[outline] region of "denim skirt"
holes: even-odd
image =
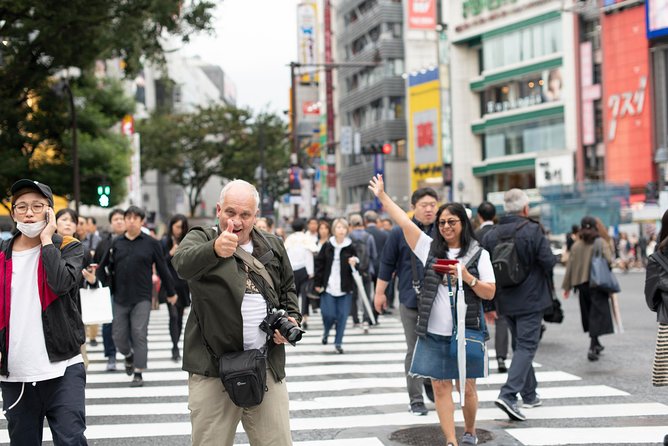
[[[457,341],[454,337],[427,333],[426,337],[419,337],[417,341],[409,374],[413,376],[433,379],[436,380],[446,380],[459,379],[458,367],[456,353],[456,349],[450,344]],[[483,356],[477,360],[480,364],[472,363],[467,356],[467,378],[478,378],[486,376],[487,360],[486,350]]]

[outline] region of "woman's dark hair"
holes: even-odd
[[[328,230],[328,231],[331,236],[331,226],[330,222],[324,219],[320,219],[318,223],[318,237],[320,236],[319,231],[320,233],[320,227],[324,225]]]
[[[70,208],[65,208],[58,211],[55,216],[56,217],[56,221],[61,217],[66,214],[67,214],[71,217],[72,221],[76,224],[78,224],[78,221],[79,217],[76,211]]]
[[[658,243],[658,250],[663,251],[668,249],[668,210],[664,212],[661,221],[661,229],[659,234]]]
[[[188,231],[188,222],[187,217],[181,214],[175,214],[170,220],[167,229],[166,233],[167,239],[167,249],[170,250],[173,246],[173,237],[172,228],[174,224],[178,222],[182,222],[182,232],[178,240],[179,244],[185,236]]]
[[[436,235],[431,250],[431,254],[440,258],[445,256],[449,249],[447,243],[440,232],[438,225],[441,215],[446,210],[459,219],[462,226],[462,230],[460,236],[460,248],[459,257],[463,257],[467,252],[471,241],[475,239],[473,227],[464,207],[458,203],[447,203],[438,208],[436,215]]]
[[[579,237],[587,244],[592,244],[599,235],[596,219],[590,216],[586,216],[581,219],[580,229],[578,233]]]

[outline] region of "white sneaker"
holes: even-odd
[[[364,322],[363,325],[363,329],[365,334],[368,334],[369,332],[369,324],[368,322]]]

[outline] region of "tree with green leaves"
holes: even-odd
[[[215,6],[214,0],[136,0],[122,1],[96,0],[43,1],[27,0],[0,0],[0,154],[3,160],[0,176],[0,195],[7,192],[12,182],[19,178],[30,177],[46,180],[55,166],[71,165],[71,152],[67,148],[70,124],[68,101],[53,92],[58,82],[54,75],[69,67],[79,67],[84,79],[70,80],[72,90],[79,96],[92,73],[96,60],[118,58],[126,75],[133,75],[139,71],[143,59],[159,62],[163,60],[163,45],[165,35],[179,36],[186,42],[194,32],[211,30],[212,11]],[[87,159],[95,163],[94,167],[115,172],[123,171],[122,162],[115,162],[115,156],[127,151],[125,142],[119,137],[108,137],[101,145],[83,134],[81,140],[82,202],[89,203],[87,179],[95,176],[95,170],[87,172]],[[71,190],[71,184],[56,183],[53,193],[67,195]],[[79,116],[85,121],[86,110],[80,110]],[[87,153],[88,148],[97,148],[97,153]],[[96,101],[82,95],[86,103]],[[105,154],[114,154],[113,158],[100,158]],[[119,182],[118,193],[123,192]],[[98,115],[101,121],[109,120]]]
[[[249,110],[225,105],[216,105],[200,108],[193,114],[172,114],[156,113],[149,119],[137,125],[142,138],[142,170],[156,169],[160,172],[169,176],[171,182],[184,188],[188,197],[191,216],[201,202],[201,191],[210,178],[215,175],[225,178],[241,178],[252,182],[256,169],[260,163],[261,153],[260,148],[264,146],[264,162],[267,173],[265,189],[269,196],[276,197],[288,190],[284,175],[276,174],[287,169],[289,161],[289,150],[285,136],[287,126],[278,116],[266,113],[253,117]]]

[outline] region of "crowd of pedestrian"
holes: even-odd
[[[101,327],[107,371],[114,372],[119,352],[133,388],[144,385],[142,373],[148,366],[148,322],[156,301],[167,304],[173,360],[189,372],[188,399],[194,444],[232,444],[238,423],[242,422],[252,444],[291,445],[284,344],[296,342],[318,312],[323,320],[322,345],[333,345],[334,354],[343,354],[347,321],[367,334],[389,314],[398,311],[406,340],[405,370],[408,411],[417,417],[428,413],[424,395],[433,401],[448,446],[476,444],[477,379],[489,375],[486,344],[493,334],[497,371],[507,374],[495,403],[512,420],[525,421],[524,410],[542,405],[532,364],[542,336],[544,314],[553,310],[554,292],[553,269],[556,262],[543,226],[529,217],[529,198],[520,188],[505,192],[502,216],[491,202],[481,202],[475,216],[460,203],[441,203],[436,191],[427,187],[413,191],[409,215],[387,196],[381,175],[372,178],[368,187],[382,205],[386,218],[371,211],[342,218],[298,219],[276,225],[272,218],[259,218],[259,195],[254,186],[242,180],[231,181],[221,189],[214,226],[191,226],[184,214],[171,217],[161,238],[147,227],[145,210],[134,206],[109,212],[109,231],[99,231],[96,218],[80,216],[72,208],[53,212],[53,196],[48,186],[32,180],[19,180],[11,189],[12,216],[17,230],[0,244],[0,273],[13,281],[0,289],[0,335],[10,343],[0,343],[0,383],[10,439],[18,444],[39,444],[44,417],[48,420],[56,444],[85,444],[85,392],[86,344],[96,346],[100,327],[82,325],[79,289],[87,287],[110,287],[114,319]],[[666,316],[668,289],[668,211],[658,239],[611,238],[601,220],[587,216],[567,235],[563,297],[578,293],[582,325],[590,340],[585,356],[591,361],[599,360],[604,349],[599,337],[615,331],[610,302],[614,293],[589,283],[592,260],[600,255],[609,267],[647,265],[646,297],[650,309],[657,312],[659,325],[652,383],[668,386],[668,320]],[[233,364],[262,382],[259,401],[248,407],[243,391],[230,393],[225,369]],[[455,435],[453,390],[459,390],[464,417],[464,436]],[[257,360],[261,366],[242,368]],[[183,333],[183,354],[178,346]],[[235,385],[248,386],[246,378]]]

